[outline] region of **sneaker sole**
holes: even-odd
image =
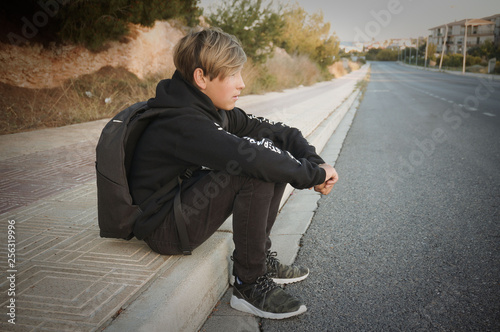
[[[230,303],[231,307],[237,310],[255,315],[263,318],[272,319],[283,319],[288,318],[299,315],[307,311],[306,305],[301,305],[297,311],[285,313],[276,313],[266,312],[259,309],[252,305],[248,302],[233,295],[232,295]]]
[[[282,279],[278,278],[272,278],[274,282],[280,285],[289,284],[301,281],[307,278],[309,274],[309,272],[305,275],[300,277],[294,278],[286,278]],[[233,286],[235,281],[235,277],[234,276],[230,276],[229,279],[229,283],[232,287]]]
[[[309,274],[309,271],[307,274],[300,277],[294,278],[281,278],[283,279],[277,278],[272,278],[274,282],[281,285],[285,284],[289,284],[301,281],[307,278]]]

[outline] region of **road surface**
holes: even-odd
[[[305,236],[296,263],[310,267],[310,277],[301,283],[286,286],[287,290],[303,299],[308,307],[307,314],[283,321],[262,320],[262,331],[500,331],[500,82],[418,70],[391,63],[372,63],[370,83],[335,166],[341,178],[330,195],[322,198],[315,216]]]

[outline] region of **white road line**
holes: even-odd
[[[491,113],[485,112],[483,114],[491,117],[495,117],[496,115]]]

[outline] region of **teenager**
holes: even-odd
[[[306,306],[275,283],[290,283],[305,279],[310,271],[306,268],[285,265],[279,262],[271,250],[270,233],[276,218],[283,193],[287,183],[298,189],[312,188],[323,194],[328,194],[338,178],[335,168],[325,163],[297,129],[250,115],[235,106],[241,92],[245,86],[241,74],[246,57],[241,45],[236,38],[217,29],[206,29],[185,35],[174,48],[175,72],[171,78],[160,81],[156,90],[156,96],[148,101],[149,107],[166,109],[151,123],[139,140],[133,157],[129,181],[133,198],[139,205],[153,193],[188,168],[197,166],[191,177],[182,183],[181,198],[190,249],[195,249],[211,236],[229,216],[233,214],[233,237],[235,248],[233,255],[235,280],[231,304],[233,308],[267,318],[281,319],[297,315],[306,311]],[[173,206],[176,188],[164,198],[166,202],[154,216],[135,226],[134,233],[137,238],[142,239],[156,252],[169,255],[182,254]]]

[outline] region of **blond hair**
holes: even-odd
[[[201,68],[205,76],[208,76],[210,80],[218,77],[222,79],[235,73],[243,66],[247,59],[240,42],[235,36],[228,34],[217,28],[209,28],[196,32],[192,32],[183,37],[176,45],[174,49],[174,64],[176,68],[186,80],[194,84],[194,80],[193,75],[196,68]]]

